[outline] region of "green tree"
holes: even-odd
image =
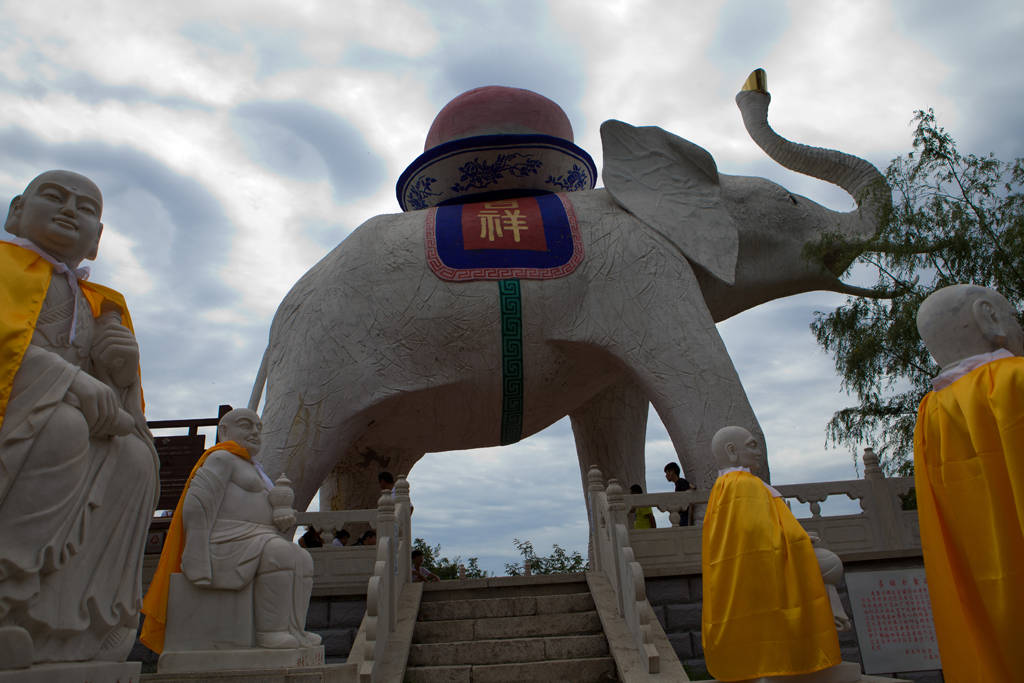
[[[421,538],[414,538],[413,550],[420,550],[424,556],[424,565],[438,576],[441,580],[458,579],[458,568],[462,561],[461,556],[456,556],[452,559],[441,556],[441,548],[440,543],[432,547]],[[469,557],[465,563],[466,573],[466,578],[483,578],[489,575],[478,567],[478,557]]]
[[[951,284],[971,283],[999,290],[1019,311],[1024,300],[1024,203],[1024,158],[1005,163],[993,156],[961,155],[952,137],[936,121],[933,110],[915,112],[912,152],[892,160],[885,175],[893,191],[893,202],[883,218],[882,227],[847,272],[859,277],[866,273],[874,277],[880,299],[850,297],[833,313],[816,312],[811,328],[819,344],[832,355],[844,388],[856,396],[859,403],[836,412],[826,427],[826,442],[848,447],[855,453],[864,446],[873,446],[888,474],[912,472],[913,433],[917,408],[938,368],[918,337],[915,314],[922,300],[935,290]],[[819,247],[824,252],[837,246],[826,238]],[[852,245],[859,252],[865,245]]]
[[[589,570],[589,561],[582,556],[578,551],[568,552],[556,543],[552,545],[552,554],[548,557],[542,557],[537,555],[531,541],[515,538],[513,543],[523,557],[524,561],[529,560],[531,565],[531,574],[538,574],[575,573]],[[505,568],[508,576],[520,576],[524,574],[524,564],[506,563]]]

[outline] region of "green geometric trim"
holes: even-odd
[[[522,333],[522,305],[519,279],[498,280],[501,323],[502,385],[501,446],[518,442],[522,437],[524,391]]]

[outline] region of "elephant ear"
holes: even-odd
[[[616,203],[678,247],[687,258],[727,284],[733,285],[738,251],[738,229],[722,203],[718,172],[714,160],[706,150],[658,127],[635,127],[620,121],[608,120],[601,125],[604,162],[602,174],[605,187]]]

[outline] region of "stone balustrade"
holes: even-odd
[[[913,487],[913,478],[883,478],[878,470],[868,471],[865,479],[775,486],[785,498],[808,504],[811,517],[797,518],[807,530],[818,533],[826,545],[845,562],[920,556],[921,550],[916,510],[903,510],[901,497]],[[701,522],[710,491],[692,490],[678,493],[632,494],[623,496],[627,509],[642,506],[657,508],[677,520],[679,511],[690,508],[697,523],[693,526],[630,530],[630,544],[646,576],[661,576],[699,574],[701,570]],[[859,503],[860,511],[854,514],[822,515],[822,503],[831,496],[842,496]]]
[[[627,507],[621,486],[615,479],[609,481],[607,487],[603,484],[603,478],[598,468],[592,467],[588,473],[588,496],[591,517],[590,534],[592,548],[591,571],[603,575],[614,591],[619,615],[624,621],[648,674],[658,674],[660,666],[660,658],[653,641],[651,622],[653,612],[646,599],[644,571],[635,559],[630,543],[627,521]]]

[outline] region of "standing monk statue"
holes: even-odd
[[[96,257],[101,231],[102,196],[94,182],[70,171],[49,171],[38,176],[11,203],[4,229],[10,234],[0,244],[0,571],[0,668],[21,668],[35,663],[98,660],[123,661],[134,642],[141,592],[141,567],[147,531],[158,492],[158,461],[144,417],[139,372],[139,352],[124,299],[117,291],[86,281],[88,270],[79,263]]]
[[[702,536],[703,607],[702,612],[702,641],[708,671],[720,681],[744,681],[766,677],[798,676],[803,683],[826,679],[830,683],[861,679],[856,664],[851,672],[841,661],[836,626],[849,627],[840,604],[835,612],[828,596],[811,539],[789,509],[780,493],[751,472],[759,467],[764,454],[758,441],[743,427],[731,426],[720,429],[712,438],[712,450],[719,473],[708,502]]]
[[[303,630],[313,583],[313,563],[309,554],[283,535],[294,528],[296,519],[289,490],[285,505],[274,502],[282,487],[275,487],[254,458],[259,454],[261,423],[255,412],[247,409],[234,409],[221,418],[218,429],[222,441],[206,451],[195,466],[176,509],[156,573],[145,598],[143,610],[146,616],[141,636],[142,643],[156,652],[163,652],[171,574],[181,572],[193,586],[235,592],[253,583],[253,618],[257,648],[302,648],[320,645],[320,636]]]
[[[923,301],[916,317],[921,338],[942,370],[920,404],[914,436],[915,478],[922,549],[945,680],[950,683],[985,681],[1019,681],[1024,674],[1024,651],[1020,618],[1024,602],[1024,357],[1024,338],[1015,309],[995,290],[973,285],[955,285],[939,289]]]

